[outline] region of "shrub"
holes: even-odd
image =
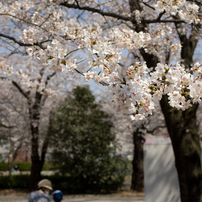
[[[0,171],[7,171],[8,169],[8,163],[6,162],[0,162]]]
[[[14,162],[13,166],[17,165],[19,166],[19,170],[22,171],[30,171],[31,169],[31,162]],[[9,169],[8,162],[0,162],[0,171],[7,171]],[[43,168],[43,170],[53,170],[53,166],[52,163],[48,163],[50,162],[46,163],[45,161]]]
[[[55,170],[55,165],[53,163],[49,162],[45,162],[43,166],[43,170],[49,171],[50,170]]]
[[[31,167],[31,163],[29,162],[15,162],[14,161],[13,166],[18,165],[19,166],[19,170],[22,171],[30,171]],[[0,162],[0,171],[7,171],[9,169],[8,162]]]
[[[15,161],[14,166],[17,165],[19,166],[19,170],[22,171],[30,171],[31,169],[31,163],[29,162],[16,162]]]
[[[102,180],[98,184],[96,180],[96,178],[94,178],[95,180],[93,184],[90,178],[85,178],[81,176],[75,177],[64,175],[66,176],[58,175],[53,175],[49,176],[43,175],[42,178],[45,179],[43,178],[49,179],[52,183],[53,188],[54,190],[58,189],[62,190],[65,194],[92,193],[99,192],[103,193],[117,190],[122,184],[124,179],[119,177],[114,177],[110,179]],[[28,189],[29,175],[23,175],[19,174],[21,175],[1,176],[0,177],[0,188],[3,189]]]
[[[8,176],[0,176],[0,188],[3,189],[11,189],[22,188],[24,188],[22,189],[27,188],[28,185],[29,175],[12,175]]]
[[[71,176],[74,180],[78,181],[77,189],[93,190],[104,191],[115,189],[122,185],[125,175],[126,177],[127,164],[127,160],[122,156],[117,153],[119,146],[118,142],[117,142],[115,133],[113,133],[113,123],[111,120],[111,115],[104,111],[100,104],[96,102],[94,97],[89,89],[79,86],[74,89],[72,95],[68,95],[66,99],[60,103],[60,104],[55,110],[51,112],[49,128],[50,142],[52,147],[51,160],[55,165],[55,169],[59,171],[61,175],[66,175]]]

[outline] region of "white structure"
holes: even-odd
[[[147,139],[144,145],[144,171],[145,179],[144,177],[145,189],[145,202],[180,202],[180,196],[179,185],[176,168],[175,167],[175,162],[174,155],[171,143],[169,138],[153,138]]]
[[[145,179],[144,177],[145,189],[145,202],[180,202],[180,196],[179,183],[177,175],[177,171],[175,165],[175,159],[171,143],[170,138],[165,138],[162,137],[158,138],[147,138],[144,147],[144,173]],[[202,152],[201,154],[201,160],[202,158]]]

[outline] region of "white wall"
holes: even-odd
[[[145,202],[180,202],[179,185],[177,175],[177,173],[174,162],[174,156],[172,147],[170,143],[158,143],[154,144],[145,144],[144,147],[144,171],[145,179],[144,177],[145,187]]]
[[[179,185],[176,168],[175,167],[175,162],[173,150],[171,143],[167,140],[166,139],[167,142],[162,143],[164,142],[149,143],[145,143],[144,146],[144,171],[145,179],[144,177],[145,189],[145,202],[180,202],[180,196]],[[202,152],[201,154],[201,160],[202,158]]]

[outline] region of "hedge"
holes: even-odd
[[[14,162],[13,167],[16,165],[20,166],[19,167],[19,170],[22,171],[30,171],[31,169],[31,162]],[[7,171],[9,169],[8,162],[0,162],[0,171]],[[43,166],[43,170],[51,170],[53,169],[53,165],[51,163],[47,163],[45,162]]]
[[[9,176],[0,176],[0,188],[3,189],[18,189],[16,188],[22,189],[26,189],[28,186],[29,175],[13,175]]]
[[[44,178],[48,179],[52,182],[53,190],[59,189],[63,191],[64,193],[69,194],[90,193],[108,193],[112,191],[115,191],[122,186],[123,182],[124,179],[108,179],[105,181],[98,182],[96,181],[90,183],[87,178],[64,176],[58,175],[54,175],[48,176],[42,175],[43,180]],[[20,174],[18,175],[4,176],[0,176],[0,188],[3,189],[27,189],[28,187],[29,175],[24,175]]]

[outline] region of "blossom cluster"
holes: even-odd
[[[54,72],[63,72],[68,73],[76,70],[84,75],[86,81],[93,79],[99,83],[104,83],[111,93],[111,100],[116,106],[118,111],[122,111],[133,114],[134,119],[142,119],[153,111],[155,107],[155,103],[161,99],[163,95],[168,95],[170,105],[179,109],[184,110],[191,106],[192,103],[201,101],[202,97],[202,66],[197,62],[189,72],[179,63],[169,66],[163,63],[159,63],[152,70],[148,68],[146,62],[137,62],[125,69],[120,65],[122,58],[122,54],[126,49],[132,51],[141,49],[148,53],[158,55],[165,50],[165,45],[169,47],[173,55],[177,55],[181,48],[181,43],[171,43],[171,39],[172,27],[165,25],[158,25],[158,29],[147,32],[136,32],[130,29],[120,28],[112,28],[108,31],[101,28],[98,23],[88,24],[84,26],[75,19],[67,19],[64,12],[58,5],[53,6],[53,1],[46,4],[46,0],[38,2],[41,6],[35,9],[34,4],[27,0],[28,4],[20,3],[14,3],[7,7],[1,3],[0,12],[7,14],[10,18],[14,15],[19,18],[25,15],[24,21],[27,21],[29,25],[22,32],[21,40],[25,43],[33,44],[33,47],[27,49],[27,52],[30,57],[37,60],[38,64],[44,67],[48,67]],[[177,14],[188,23],[199,23],[200,19],[196,17],[199,8],[193,3],[188,3],[184,0],[175,1],[169,0],[164,1],[157,1],[155,8],[157,12],[162,12],[166,11],[172,15]],[[84,67],[78,71],[79,63],[83,60],[85,61]],[[10,67],[4,65],[4,71],[9,73]],[[136,12],[139,22],[141,19],[141,14]],[[83,58],[80,62],[78,60],[79,56]],[[41,8],[46,5],[45,11]]]
[[[165,11],[171,15],[171,16],[175,15],[179,15],[180,18],[189,24],[194,23],[198,24],[201,23],[201,19],[198,17],[199,11],[199,6],[192,2],[191,2],[184,0],[180,0],[176,1],[172,0],[159,0],[161,1],[157,1],[155,5],[154,3],[155,10],[160,13]]]

